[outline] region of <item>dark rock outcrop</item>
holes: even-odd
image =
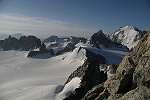
[[[41,53],[38,51],[30,51],[27,55],[27,57],[32,57],[37,55]]]
[[[35,56],[39,54],[43,54],[46,53],[52,55],[54,55],[53,49],[48,49],[47,51],[45,44],[44,43],[39,47],[39,51],[30,51],[27,56],[27,57],[31,57]]]
[[[28,37],[24,36],[20,37],[19,41],[18,42],[19,45],[21,50],[24,51],[32,50],[33,49],[41,46],[41,42],[40,39],[39,39],[34,36],[29,35]]]
[[[107,80],[102,77],[105,76],[105,73],[100,72],[99,66],[100,64],[104,64],[105,63],[105,59],[104,57],[100,55],[96,55],[96,54],[90,51],[86,50],[86,54],[87,58],[82,66],[81,66],[70,75],[66,83],[70,82],[74,77],[79,77],[81,78],[81,82],[79,88],[75,89],[74,93],[73,91],[71,95],[64,99],[65,100],[78,100],[82,99],[87,92],[96,85],[97,85],[105,81],[105,80]]]
[[[99,86],[95,86],[95,88],[94,90],[90,90],[84,97],[83,100],[92,100],[86,98],[95,97],[91,99],[94,100],[106,100],[104,99],[113,100],[126,100],[130,99],[135,100],[150,100],[150,60],[150,32],[146,33],[143,38],[139,41],[138,45],[134,48],[132,52],[124,58],[117,69],[117,70],[116,74],[107,79],[103,86],[101,86],[104,90],[103,92],[95,93],[95,90],[96,90],[100,87]],[[92,95],[97,94],[94,96]]]
[[[45,39],[43,42],[43,43],[50,42],[55,42],[59,39],[58,38],[57,36],[52,36],[54,35],[50,36],[50,37]]]
[[[9,37],[4,40],[1,40],[1,48],[4,50],[2,51],[13,50],[19,49],[20,46],[18,44],[18,39],[15,38],[10,36],[9,34]]]
[[[4,40],[1,40],[0,43],[0,47],[1,47],[3,51],[12,50],[19,50],[26,51],[34,49],[35,47],[39,47],[41,44],[41,43],[40,39],[39,39],[34,36],[27,36],[29,37],[24,36],[20,37],[19,41],[17,38],[15,38],[10,36]]]
[[[64,53],[67,52],[73,51],[75,47],[75,45],[71,43],[68,43],[64,48],[56,53],[56,55],[59,55]]]
[[[47,51],[46,48],[45,44],[43,42],[39,49],[40,53],[45,53]]]
[[[120,98],[116,100],[130,100],[128,99],[133,100],[150,100],[150,89],[144,86],[139,86],[135,89],[130,91]]]
[[[93,44],[96,48],[100,49],[100,45],[101,45],[107,48],[114,46],[116,47],[120,47],[123,46],[119,43],[116,43],[109,40],[105,35],[101,29],[99,32],[98,30],[98,32],[93,34],[90,39],[90,44]]]
[[[102,83],[100,84],[99,84],[94,87],[90,90],[88,91],[84,97],[84,98],[81,99],[83,100],[92,100],[99,96],[99,93],[102,93],[104,90],[103,83]]]

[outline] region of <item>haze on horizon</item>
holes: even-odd
[[[150,28],[150,18],[149,20],[150,13],[149,8],[150,10],[150,1],[148,0],[93,0],[95,1],[89,0],[0,0],[0,34],[8,34],[21,33],[27,35],[31,34],[40,37],[44,37],[44,38],[51,35],[66,36],[81,36],[88,37],[90,36],[94,33],[101,29],[105,32],[103,33],[109,33],[113,32],[120,27],[128,25],[135,26],[142,30],[149,30]]]

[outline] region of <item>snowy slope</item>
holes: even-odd
[[[19,51],[1,51],[0,54],[0,100],[59,100],[56,98],[63,98],[68,95],[69,91],[73,91],[73,89],[77,88],[80,82],[79,78],[77,78],[69,83],[65,86],[63,85],[64,83],[67,79],[71,72],[72,72],[84,62],[80,60],[74,60],[74,62],[66,61],[68,60],[63,60],[64,55],[57,56],[55,57],[50,57],[45,59],[44,55],[38,55],[37,57],[31,58],[26,58],[26,56],[27,52]],[[73,83],[78,83],[76,84],[71,84]],[[68,55],[67,52],[65,55]]]
[[[143,35],[142,32],[143,31],[141,31],[137,28],[133,26],[127,26],[120,28],[120,29],[113,33],[109,35],[109,38],[113,41],[119,43],[120,43],[125,46],[127,46],[130,50],[136,46],[139,40],[142,36]]]
[[[75,49],[74,50],[74,51],[67,54],[69,55],[65,55],[64,60],[66,60],[72,62],[73,62],[77,60],[83,61],[87,58],[86,55],[86,50],[82,48],[78,47]]]
[[[107,60],[106,64],[111,65],[112,64],[119,65],[122,60],[124,57],[125,56],[130,52],[128,51],[122,51],[122,48],[121,50],[117,49],[109,48],[111,49],[104,49],[106,48],[101,49],[101,50],[96,48],[90,47],[86,48],[86,49],[95,53],[96,54],[102,55],[104,58],[105,56],[106,62]]]
[[[45,39],[43,42],[46,46],[47,49],[53,49],[54,53],[56,54],[60,54],[66,52],[72,51],[73,50],[75,45],[80,42],[86,42],[86,39],[85,38],[77,37],[72,37],[74,36],[68,37],[63,37],[63,38],[55,36],[51,36],[51,37]]]
[[[101,56],[105,57],[106,61],[106,64],[110,65],[112,64],[119,65],[125,55],[126,56],[129,52],[129,51],[125,49],[119,48],[108,48],[110,49],[103,48],[99,49],[91,46],[87,44],[78,43],[76,46],[76,48],[73,52],[67,53],[69,54],[64,56],[64,60],[66,60],[72,62],[75,60],[80,60],[84,61],[87,57],[86,58],[87,53],[86,55],[87,50],[99,55],[103,55]]]
[[[77,77],[72,80],[67,84],[64,87],[64,81],[65,83],[67,79],[70,74],[80,66],[81,66],[86,58],[86,50],[88,50],[94,53],[99,54],[105,57],[107,62],[107,64],[114,64],[118,65],[121,61],[124,56],[128,54],[128,51],[124,51],[114,48],[107,49],[105,48],[98,49],[93,47],[87,43],[86,44],[80,43],[79,43],[74,46],[77,48],[72,51],[74,52],[70,52],[57,56],[51,56],[48,54],[41,54],[36,56],[32,58],[27,58],[26,56],[28,52],[24,51],[0,51],[0,100],[60,100],[64,98],[70,94],[73,90],[79,86],[81,80]]]

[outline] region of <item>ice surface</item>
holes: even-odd
[[[105,56],[106,62],[107,60],[106,64],[111,65],[112,64],[119,65],[123,58],[123,57],[129,53],[130,52],[125,50],[124,52],[122,49],[120,50],[116,48],[112,48],[106,49],[105,48],[101,49],[101,50],[96,48],[90,47],[88,47],[87,50],[89,50],[97,54],[99,54],[103,56],[104,58]]]
[[[60,86],[64,87],[65,90],[64,90],[60,93],[62,97],[66,95],[67,88],[68,86],[63,86],[64,82],[66,81],[68,77],[76,68],[80,66],[83,62],[79,60],[72,62],[66,60],[62,60],[62,59],[64,55],[62,55],[54,57],[46,57],[46,59],[42,58],[46,55],[38,55],[37,57],[33,58],[26,58],[26,54],[29,52],[17,51],[1,51],[0,54],[0,100],[54,100],[60,96],[56,95],[57,93],[58,95],[58,86],[60,90]],[[73,85],[68,85],[70,90],[67,91],[72,91],[75,87],[76,84],[75,85],[71,84]],[[73,83],[80,82],[75,79],[76,80],[71,83]]]
[[[70,95],[72,91],[79,87],[80,86],[80,82],[81,82],[80,78],[76,77],[74,78],[73,78],[70,82],[65,85],[61,92],[57,94],[56,99],[57,100],[61,100],[66,97]]]

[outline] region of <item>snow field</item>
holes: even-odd
[[[69,91],[73,91],[78,85],[74,84],[75,85],[68,85],[64,86],[64,84],[71,72],[72,72],[84,62],[80,60],[75,60],[72,62],[66,60],[62,60],[62,59],[64,55],[57,56],[55,57],[50,56],[49,58],[44,56],[49,56],[47,55],[39,55],[33,58],[26,58],[26,56],[27,52],[19,51],[1,51],[0,54],[0,100],[58,100],[58,98],[64,98],[67,94],[68,96]],[[73,83],[77,83],[79,84],[79,79],[75,79],[75,82],[73,80]],[[57,90],[61,90],[60,92],[60,97]],[[61,88],[64,87],[62,91]],[[65,54],[66,57],[68,55],[66,54]]]

